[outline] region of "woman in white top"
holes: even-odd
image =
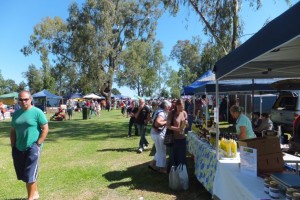
[[[155,144],[156,152],[153,159],[148,166],[149,168],[153,170],[158,171],[161,173],[167,173],[166,166],[166,146],[164,143],[164,139],[166,131],[167,115],[168,112],[171,106],[170,102],[166,100],[164,100],[156,111],[153,117],[153,121],[151,131],[151,136]]]

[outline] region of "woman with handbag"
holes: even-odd
[[[170,159],[168,165],[168,171],[170,171],[171,167],[171,166],[186,165],[186,137],[184,131],[184,130],[188,125],[187,114],[184,110],[184,103],[182,99],[178,99],[175,104],[174,111],[170,111],[168,115],[167,122],[167,128],[173,131],[174,137],[174,141],[172,147],[171,145],[170,154]]]
[[[159,105],[159,107],[155,112],[153,116],[153,119],[151,131],[151,137],[154,142],[156,150],[156,152],[153,159],[148,166],[150,170],[151,169],[155,171],[159,171],[161,173],[167,173],[166,166],[166,147],[164,144],[164,139],[166,131],[167,116],[169,108],[171,107],[171,103],[169,101],[165,100]]]

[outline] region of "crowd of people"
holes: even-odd
[[[135,126],[135,135],[138,135],[140,138],[138,146],[137,153],[141,153],[149,148],[149,143],[146,138],[147,127],[151,127],[150,134],[156,150],[153,160],[148,165],[149,169],[162,173],[167,173],[170,169],[171,166],[176,166],[180,164],[186,164],[186,129],[189,125],[188,118],[188,112],[185,111],[185,107],[190,111],[191,115],[193,110],[191,100],[183,101],[182,99],[166,100],[154,100],[146,101],[142,98],[137,101],[130,102],[128,107],[125,106],[126,102],[121,103],[121,113],[125,118],[125,109],[129,117],[129,124],[128,137],[132,137],[132,127]],[[167,129],[173,130],[174,136],[174,140],[173,144],[170,148],[169,162],[167,164],[167,147],[164,143],[165,134]]]
[[[151,127],[150,134],[156,150],[153,159],[149,163],[148,168],[154,171],[165,174],[169,172],[172,166],[186,165],[186,134],[192,124],[191,119],[193,120],[195,113],[206,116],[207,112],[208,102],[205,95],[194,101],[190,99],[175,99],[171,100],[165,99],[152,100],[146,101],[142,97],[138,100],[122,100],[118,102],[122,115],[129,118],[128,125],[128,137],[131,137],[134,129],[134,135],[140,136],[137,153],[141,153],[149,148],[149,143],[146,137],[147,132],[147,128]],[[31,94],[27,91],[23,91],[19,93],[19,104],[21,108],[14,113],[12,118],[10,140],[11,138],[12,153],[17,179],[25,181],[28,194],[28,199],[35,199],[39,196],[37,188],[37,168],[43,141],[44,141],[48,132],[48,122],[43,112],[32,105],[32,99]],[[253,113],[252,121],[244,114],[242,108],[237,105],[230,106],[230,113],[235,122],[238,139],[246,139],[259,137],[263,130],[273,130],[273,125],[267,113]],[[90,111],[90,117],[95,116],[100,116],[100,112],[102,103],[96,100],[84,100],[80,102],[80,105],[72,99],[66,100],[66,112],[69,120],[72,120],[75,104],[78,112],[81,112],[83,107],[88,107]],[[172,145],[167,146],[164,141],[166,136],[167,130],[172,131],[174,138]],[[63,120],[67,118],[61,108],[50,118]],[[225,98],[220,105],[220,110],[227,103]],[[224,110],[220,111],[220,118],[225,118]],[[168,160],[167,158],[167,151],[170,152]],[[28,119],[35,123],[27,123]]]

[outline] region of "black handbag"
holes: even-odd
[[[173,130],[171,130],[167,128],[165,135],[164,142],[165,145],[168,146],[172,146],[174,142],[174,135]],[[172,111],[172,115],[171,126],[173,126],[174,116],[174,111]]]

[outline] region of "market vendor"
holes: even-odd
[[[236,132],[239,140],[245,139],[256,138],[256,136],[252,128],[252,125],[250,120],[247,116],[242,113],[242,108],[238,106],[234,105],[230,107],[230,113],[233,118],[236,119]]]

